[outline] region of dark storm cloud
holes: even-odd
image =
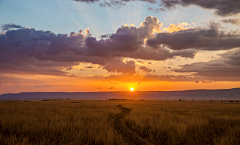
[[[240,48],[232,50],[220,55],[222,57],[221,58],[207,62],[195,63],[191,64],[183,65],[181,69],[176,69],[174,70],[175,72],[192,73],[196,76],[203,77],[207,79],[207,80],[216,81],[240,81]]]
[[[178,32],[170,33],[158,33],[155,38],[149,39],[148,38],[147,44],[153,47],[157,48],[161,46],[166,46],[174,50],[192,49],[205,50],[225,50],[240,47],[240,33],[236,31],[237,32],[231,32],[229,33],[222,31],[219,30],[220,28],[219,24],[211,22],[209,28],[199,28],[184,30]]]
[[[4,31],[7,31],[14,28],[25,28],[19,25],[11,24],[6,24],[2,26],[1,25],[1,29]]]
[[[238,0],[161,0],[161,5],[166,8],[170,9],[174,8],[178,5],[186,7],[192,5],[200,6],[201,7],[205,9],[211,9],[216,10],[213,12],[217,15],[224,16],[235,15],[239,13],[240,13],[240,1]]]
[[[229,23],[235,25],[240,25],[240,19],[237,18],[233,19],[235,18],[230,18],[228,19],[223,19],[222,22],[227,23]]]

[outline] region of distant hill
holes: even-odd
[[[60,99],[85,100],[96,100],[117,99],[132,99],[137,100],[141,99],[150,100],[166,100],[183,99],[190,100],[188,99],[203,100],[226,100],[233,99],[240,100],[240,88],[235,88],[233,89],[209,90],[197,90],[175,91],[148,91],[140,92],[142,91],[132,92],[25,92],[14,94],[13,93],[5,94],[0,95],[0,100],[34,100],[55,99]]]

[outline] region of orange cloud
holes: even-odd
[[[179,25],[172,24],[168,27],[166,28],[165,26],[162,31],[166,31],[170,33],[175,32],[182,31],[180,30],[185,30],[193,28],[193,27],[191,26],[196,24],[194,22],[190,23],[186,22],[182,22],[182,23],[177,24]]]

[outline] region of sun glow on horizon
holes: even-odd
[[[132,87],[131,86],[130,91],[134,91],[134,88]]]

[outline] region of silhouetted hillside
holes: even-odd
[[[67,100],[65,99],[82,100],[97,100],[118,99],[132,99],[137,100],[141,99],[150,100],[156,100],[169,99],[167,100],[176,99],[189,99],[204,100],[208,100],[212,99],[213,100],[236,99],[240,99],[240,88],[236,88],[232,89],[212,90],[198,90],[176,91],[161,91],[131,92],[24,92],[16,94],[8,93],[10,94],[4,94],[0,95],[0,100],[35,100],[54,99],[63,100],[61,99]]]

